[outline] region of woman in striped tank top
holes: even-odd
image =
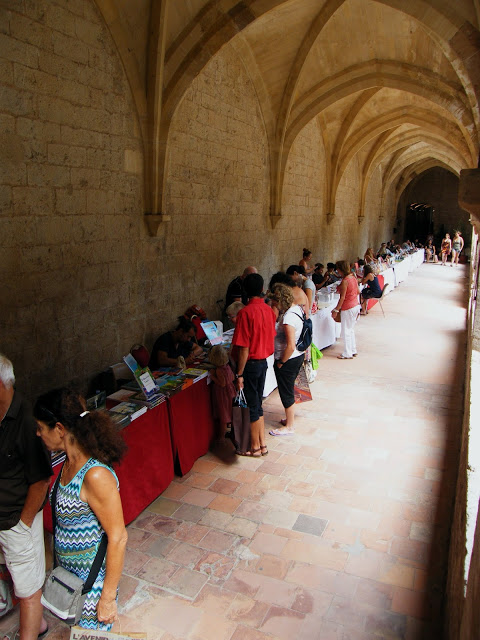
[[[110,465],[120,460],[126,446],[107,414],[99,411],[85,411],[85,400],[71,389],[59,389],[40,396],[33,411],[38,425],[37,433],[50,451],[65,451],[66,459],[62,468],[55,506],[56,526],[54,534],[54,551],[59,565],[86,580],[104,531],[108,538],[106,557],[91,590],[87,595],[79,625],[85,628],[109,630],[117,617],[117,590],[123,567],[127,537],[116,475]]]

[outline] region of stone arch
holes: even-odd
[[[368,167],[364,165],[364,172],[360,197],[359,216],[363,216],[365,208],[366,197],[367,191],[371,177],[381,161],[388,156],[403,150],[411,145],[423,142],[427,142],[432,150],[436,148],[441,152],[443,151],[447,152],[450,145],[451,151],[454,155],[457,151],[454,146],[447,143],[438,135],[431,134],[426,136],[423,132],[421,133],[413,129],[410,135],[400,137],[396,140],[392,137],[383,141],[381,152],[376,155],[374,159],[368,163]],[[449,170],[456,173],[450,165]]]

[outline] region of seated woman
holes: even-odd
[[[155,370],[161,367],[173,367],[177,366],[177,361],[179,357],[184,357],[186,365],[191,365],[197,356],[204,352],[199,345],[195,343],[195,329],[193,323],[183,316],[179,316],[177,326],[175,330],[162,334],[156,341],[152,349],[149,365],[151,370]]]
[[[377,260],[373,252],[373,248],[367,248],[367,249],[364,255],[364,259],[366,264],[376,264]]]
[[[86,411],[84,398],[71,389],[64,388],[49,392],[39,397],[34,408],[34,415],[37,421],[37,433],[49,451],[65,451],[66,457],[60,475],[55,504],[51,504],[56,516],[54,548],[58,564],[85,581],[92,565],[104,533],[108,538],[106,555],[92,589],[88,592],[78,624],[82,628],[109,630],[117,617],[117,591],[122,572],[127,539],[117,478],[111,465],[121,459],[126,447],[124,442],[108,415],[102,411]]]
[[[312,281],[318,291],[321,287],[321,284],[324,279],[324,265],[321,263],[316,263],[314,272],[312,275]]]
[[[425,248],[426,262],[435,261],[436,251],[435,245],[434,245],[432,236],[428,238]]]
[[[364,269],[364,276],[361,281],[361,284],[365,285],[365,287],[360,294],[361,306],[361,315],[366,315],[368,312],[368,300],[372,298],[380,298],[382,294],[382,289],[379,284],[378,277],[373,273],[373,269],[371,265],[366,265]]]

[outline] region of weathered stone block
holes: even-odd
[[[48,162],[54,165],[56,164],[64,166],[76,167],[85,166],[86,163],[87,153],[85,149],[81,147],[76,147],[58,144],[48,144]]]
[[[57,213],[69,215],[77,215],[86,213],[87,192],[83,190],[69,188],[65,189],[55,189],[55,208]]]
[[[12,192],[13,205],[15,215],[20,216],[30,215],[31,216],[38,216],[47,215],[52,211],[54,204],[54,188],[46,187],[41,188],[37,186],[30,187],[26,186],[21,187],[13,187]]]
[[[51,34],[53,46],[53,50],[55,54],[85,65],[88,64],[88,47],[76,38],[70,37],[52,30]]]
[[[42,187],[46,186],[61,187],[65,187],[70,184],[71,180],[70,175],[70,169],[67,167],[51,165],[29,165],[27,170],[29,187],[36,185]]]

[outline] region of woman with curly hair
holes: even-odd
[[[295,405],[294,388],[295,381],[304,360],[304,353],[297,350],[296,346],[303,328],[303,312],[300,306],[294,303],[292,288],[287,285],[279,283],[274,285],[271,294],[272,305],[276,306],[279,311],[275,341],[275,356],[274,371],[281,401],[284,408],[286,417],[280,421],[282,427],[270,430],[269,433],[274,436],[290,435],[294,433],[294,409]]]
[[[118,486],[118,480],[110,465],[120,460],[125,450],[125,444],[107,414],[100,411],[86,411],[83,397],[71,389],[64,388],[49,392],[39,397],[34,408],[34,415],[37,421],[37,434],[50,451],[65,451],[66,458],[60,473],[56,501],[52,506],[56,516],[56,527],[54,533],[54,551],[58,564],[78,576],[85,581],[94,560],[104,532],[108,538],[106,557],[91,590],[87,595],[79,625],[85,628],[109,630],[117,617],[117,590],[123,567],[127,538]]]

